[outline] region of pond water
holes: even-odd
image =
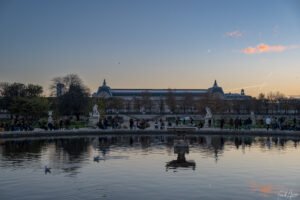
[[[277,199],[300,199],[300,151],[299,144],[300,138],[276,137],[203,136],[185,136],[185,141],[189,144],[189,148],[185,155],[186,162],[176,162],[177,156],[174,151],[174,145],[179,140],[178,136],[160,135],[162,136],[110,136],[58,139],[0,141],[0,200],[12,199],[16,200],[21,199],[121,199],[139,200],[162,199],[166,200],[183,199],[226,199],[230,200]],[[50,173],[45,173],[45,166],[51,167]]]

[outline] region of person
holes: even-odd
[[[199,121],[198,128],[200,128],[198,129],[203,128],[203,122],[201,121]]]
[[[271,123],[271,118],[269,117],[267,117],[265,121],[267,128],[267,132],[269,130]]]
[[[4,130],[4,125],[1,121],[0,126],[0,132],[3,132]]]
[[[242,129],[242,119],[240,118],[239,117],[238,122],[239,129]]]
[[[109,124],[108,123],[108,119],[105,117],[103,120],[103,125],[104,129],[107,129]]]
[[[248,129],[250,130],[252,126],[252,120],[249,116],[248,121]]]
[[[103,122],[102,124],[102,119],[99,119],[98,126],[100,129],[104,129]]]
[[[230,124],[230,128],[233,129],[234,125],[234,121],[231,117],[229,123]]]
[[[176,118],[176,126],[180,125],[179,124],[179,120],[180,119]]]
[[[59,129],[63,129],[63,120],[61,118],[59,121]]]
[[[224,127],[224,122],[225,122],[223,118],[220,120],[220,128],[223,129]]]
[[[132,131],[134,123],[134,122],[132,118],[131,118],[129,122],[130,124],[130,128]]]
[[[234,127],[236,131],[239,127],[239,120],[237,116],[234,122],[234,126],[236,127]]]
[[[190,118],[190,124],[193,125],[194,124],[194,120],[191,116]]]
[[[112,117],[111,122],[112,129],[115,129],[116,127],[116,120],[117,119],[113,118]]]
[[[160,128],[158,126],[158,121],[156,119],[155,124],[155,129],[156,129]]]
[[[48,126],[48,128],[51,132],[54,128],[54,127],[51,121],[50,123],[49,121]]]
[[[165,124],[163,120],[162,120],[160,125],[160,129],[163,130],[165,128]]]

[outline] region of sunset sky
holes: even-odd
[[[85,1],[69,0],[25,0],[0,0],[0,82],[19,82],[40,84],[45,87],[46,92],[52,78],[72,73],[78,74],[93,92],[105,78],[109,86],[113,88],[206,88],[211,87],[215,78],[226,92],[238,92],[244,87],[247,94],[256,95],[261,92],[279,91],[288,95],[300,95],[300,1],[294,0],[253,0],[249,1],[233,0],[210,0],[206,1],[198,0],[138,0],[134,1],[120,0],[89,0]]]

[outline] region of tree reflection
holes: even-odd
[[[65,173],[72,175],[79,173],[81,168],[86,165],[90,164],[90,160],[94,157],[95,151],[99,151],[103,157],[109,157],[110,151],[119,148],[117,152],[128,151],[135,150],[152,153],[150,151],[156,148],[164,149],[167,154],[172,155],[174,150],[178,155],[176,160],[170,162],[168,167],[179,165],[188,164],[185,158],[185,154],[191,151],[206,157],[215,159],[216,162],[224,155],[225,149],[233,148],[244,151],[246,147],[251,148],[253,145],[262,151],[277,150],[281,151],[290,148],[297,148],[300,140],[300,137],[281,137],[277,136],[269,137],[258,137],[231,135],[226,136],[210,135],[184,135],[184,141],[189,145],[187,151],[181,152],[173,149],[178,137],[175,135],[170,134],[168,135],[157,135],[153,136],[147,135],[117,135],[105,136],[56,139],[17,140],[2,140],[0,147],[0,162],[0,166],[15,167],[20,167],[29,165],[34,168],[43,167],[47,165],[54,170],[61,170]]]
[[[6,141],[2,143],[4,144],[0,146],[2,154],[1,155],[4,159],[10,161],[9,163],[5,162],[3,162],[4,166],[6,164],[11,165],[15,167],[22,166],[24,162],[32,161],[40,159],[41,155],[41,152],[43,148],[48,142],[47,140],[17,140],[15,141]]]

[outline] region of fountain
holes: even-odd
[[[196,166],[196,165],[194,161],[187,161],[184,155],[189,153],[189,146],[187,142],[182,139],[181,139],[177,141],[174,146],[174,153],[177,154],[177,159],[171,161],[166,164],[166,169],[169,170],[167,169],[185,168],[192,168],[194,171]]]

